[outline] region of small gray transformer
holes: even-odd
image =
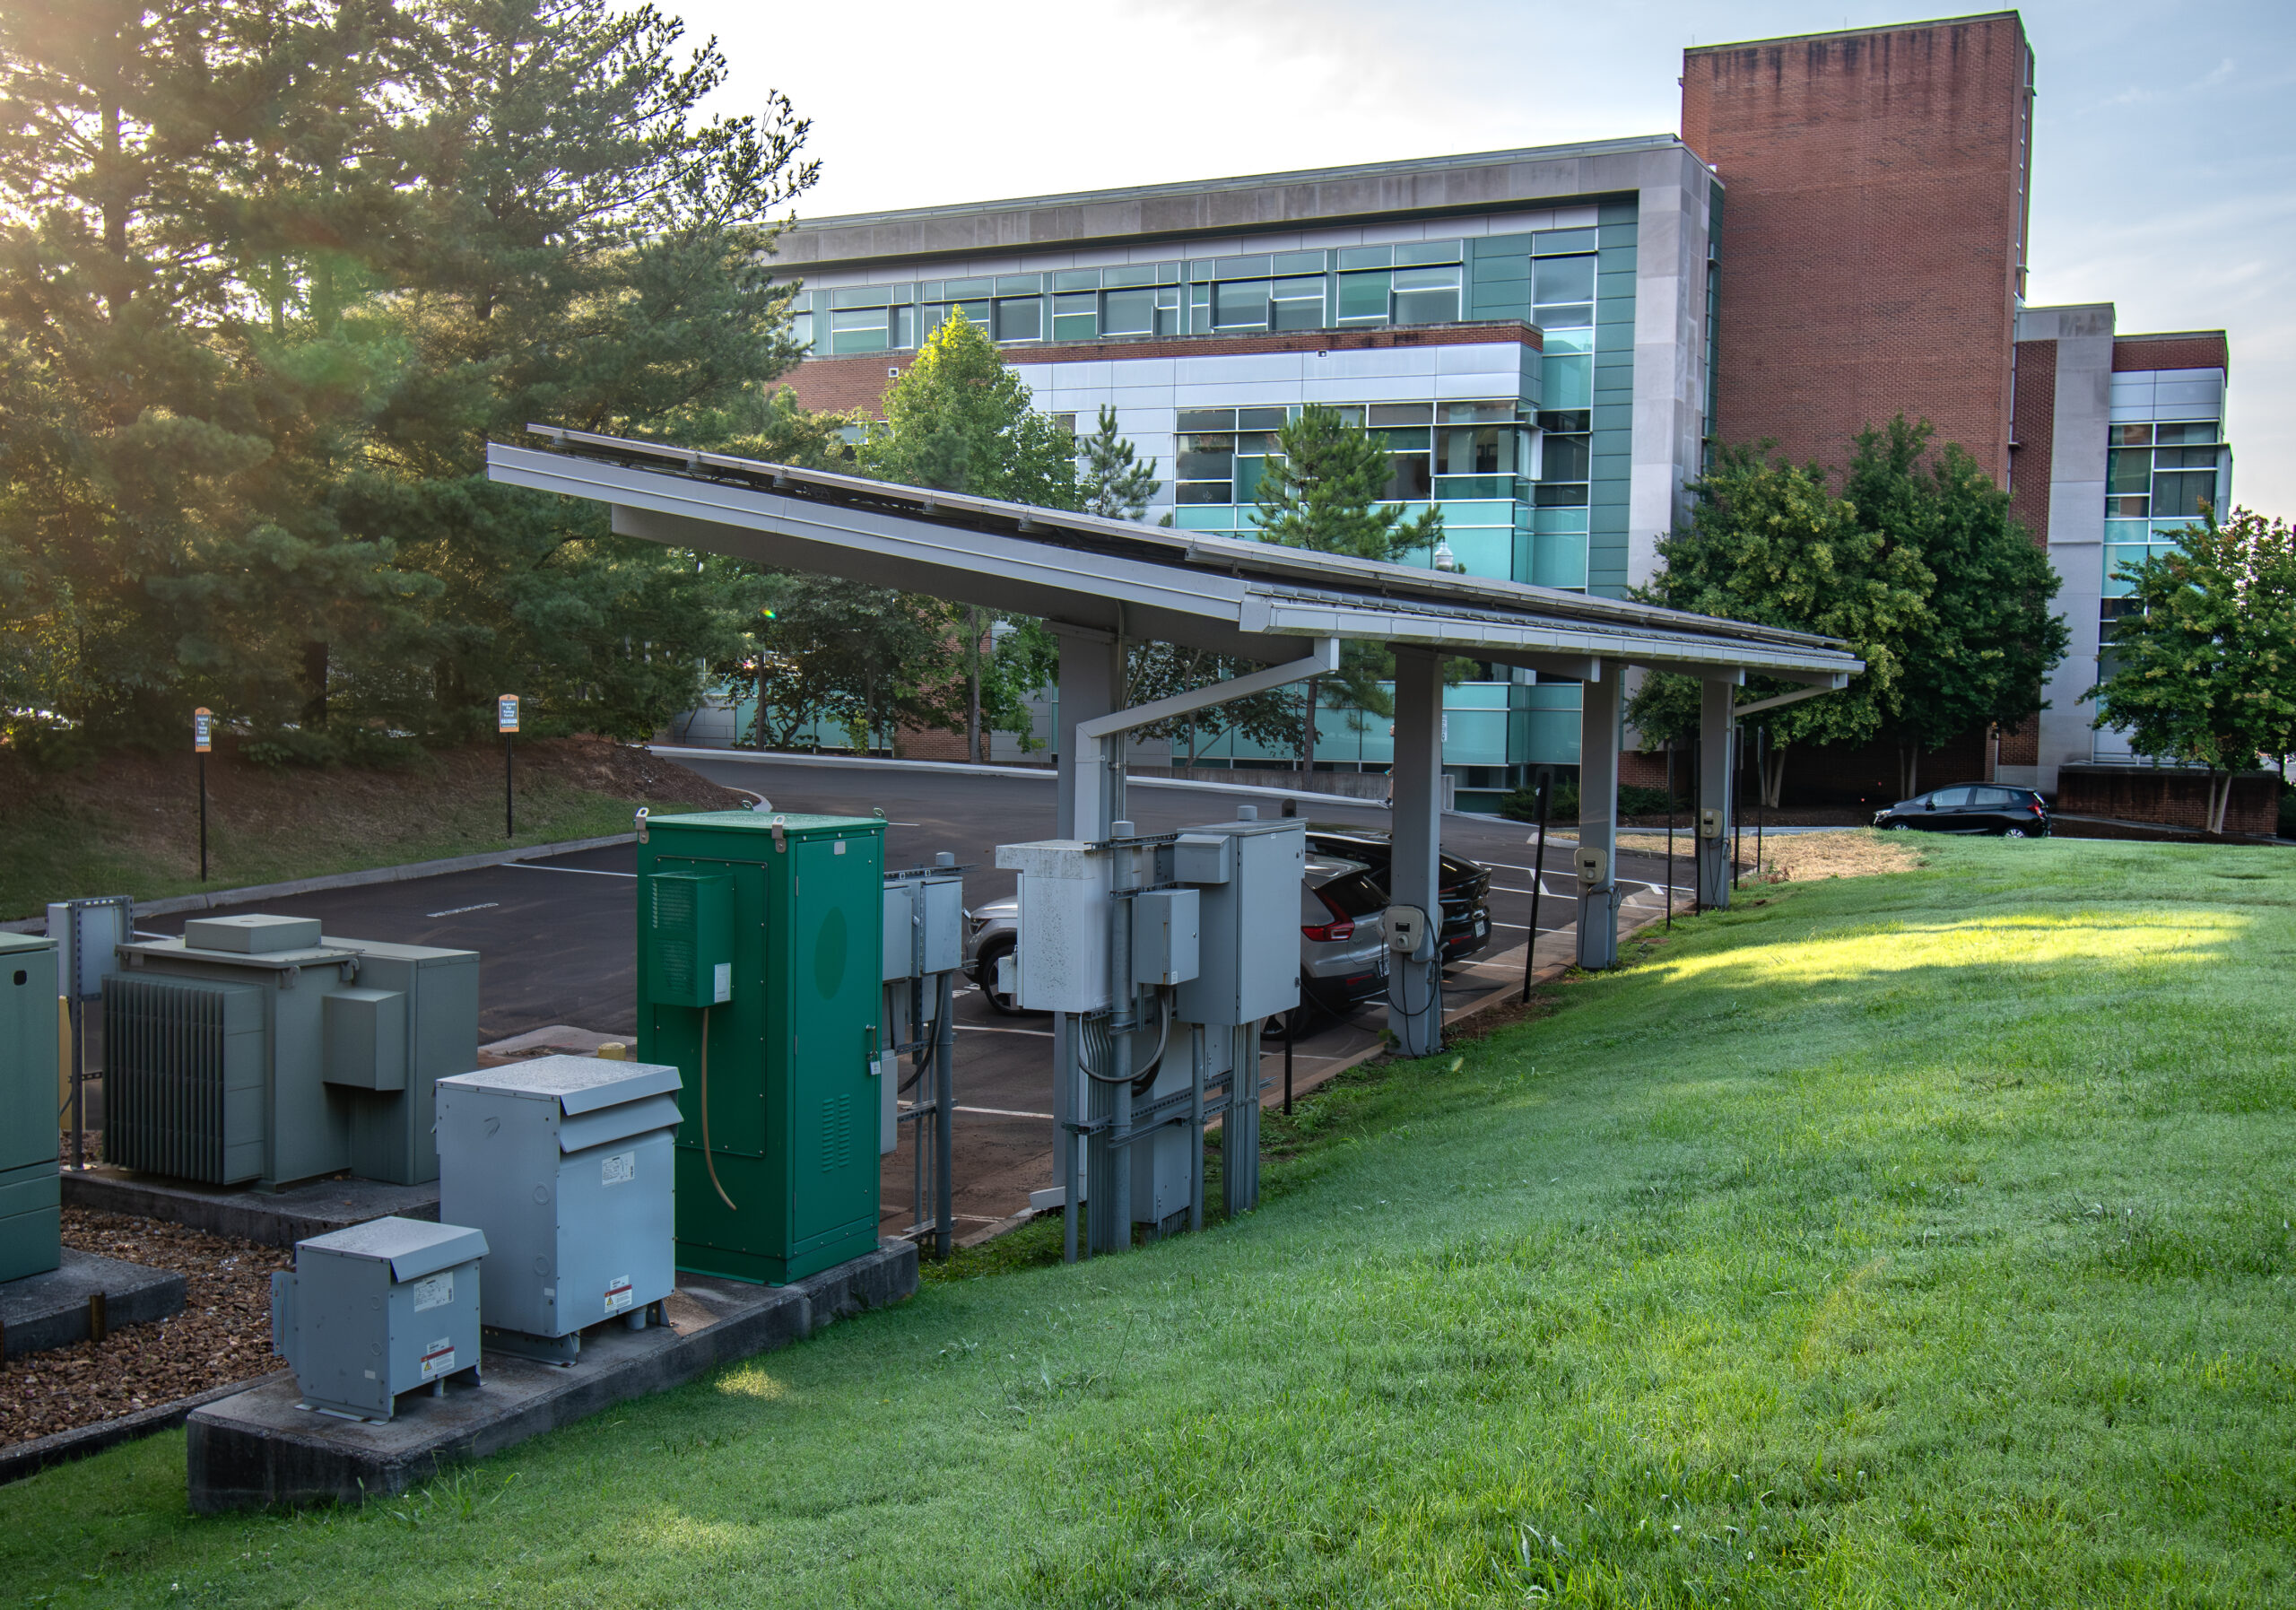
[[[442,1079],[438,1085],[441,1219],[482,1227],[492,1249],[483,1312],[491,1346],[566,1362],[577,1356],[581,1329],[616,1317],[640,1329],[649,1309],[674,1291],[674,1147],[681,1078],[675,1066],[580,1057],[554,1056]]]
[[[386,1217],[297,1243],[295,1271],[274,1274],[272,1299],[272,1345],[296,1372],[306,1407],[376,1422],[392,1418],[396,1395],[427,1384],[442,1395],[447,1377],[469,1370],[477,1379],[481,1336],[480,1260],[489,1253],[485,1236],[475,1228]]]

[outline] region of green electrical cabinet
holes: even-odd
[[[688,1271],[767,1284],[787,1284],[875,1249],[880,1215],[878,1065],[883,821],[873,819],[729,811],[650,819],[638,845],[638,1059],[680,1068],[675,1185],[676,1266]]]
[[[56,942],[50,938],[0,933],[0,1282],[55,1269],[60,1263],[60,1182],[58,1173],[58,965]]]

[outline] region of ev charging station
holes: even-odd
[[[1442,1045],[1439,875],[1444,658],[1456,655],[1581,686],[1578,962],[1590,969],[1616,965],[1615,811],[1626,679],[1639,669],[1679,673],[1701,682],[1701,803],[1721,813],[1720,826],[1701,832],[1699,882],[1707,905],[1727,905],[1727,753],[1735,716],[1842,686],[1865,666],[1839,640],[1617,599],[1028,506],[539,425],[540,445],[489,444],[491,480],[609,504],[616,534],[1042,618],[1059,641],[1057,838],[1000,849],[998,865],[1022,874],[1021,998],[1054,1005],[1056,1174],[1074,1242],[1078,1203],[1110,1205],[1089,1214],[1094,1250],[1128,1245],[1133,1223],[1173,1223],[1177,1180],[1199,1196],[1201,1171],[1187,1157],[1205,1117],[1222,1116],[1231,1207],[1257,1199],[1257,1019],[1297,1002],[1297,892],[1283,887],[1262,947],[1278,980],[1261,995],[1254,959],[1220,960],[1222,883],[1183,870],[1214,852],[1182,846],[1189,837],[1229,840],[1239,866],[1299,838],[1298,824],[1215,823],[1179,834],[1138,835],[1125,804],[1126,735],[1189,710],[1330,673],[1344,640],[1383,643],[1396,657],[1390,935],[1388,1024],[1398,1054],[1423,1057]],[[1135,709],[1119,709],[1128,643],[1176,643],[1267,668]],[[692,1016],[710,1006],[648,996],[641,1007],[640,1056],[677,1065],[695,1094]],[[782,1239],[779,1251],[740,1250],[694,1266],[778,1280],[806,1260]],[[747,1143],[713,1151],[688,1110],[677,1144],[741,1172],[765,1162]],[[682,1265],[690,1197],[725,1200],[718,1179],[683,1170],[678,1181]],[[866,1021],[841,1018],[836,1033],[891,1032],[894,1007],[874,1001]],[[1796,686],[1772,701],[1735,703],[1748,674]],[[916,1055],[928,1012],[920,988],[899,1042]],[[710,1233],[734,1234],[751,1213],[746,1204]],[[887,1040],[870,1039],[867,1066],[882,1069]],[[1190,892],[1196,927],[1192,974],[1187,940]]]

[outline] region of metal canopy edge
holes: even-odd
[[[1602,676],[1602,661],[1703,675],[1747,671],[1790,682],[1831,685],[1865,667],[1838,640],[1573,593],[1070,513],[556,428],[533,427],[557,444],[552,450],[489,443],[491,480],[610,504],[618,534],[1044,617],[1055,622],[1265,661],[1296,657],[1301,638],[1343,638],[1445,651],[1587,681]]]

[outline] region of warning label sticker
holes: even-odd
[[[629,1275],[615,1276],[606,1289],[604,1295],[604,1310],[611,1314],[632,1305],[634,1299],[633,1283]]]
[[[452,1304],[454,1297],[453,1270],[448,1270],[419,1279],[413,1284],[413,1307],[415,1313]]]
[[[631,1151],[605,1156],[601,1162],[603,1185],[609,1187],[630,1182],[634,1179],[636,1152]]]
[[[456,1367],[456,1353],[450,1338],[443,1338],[430,1344],[421,1358],[421,1379],[427,1380],[453,1372]]]

